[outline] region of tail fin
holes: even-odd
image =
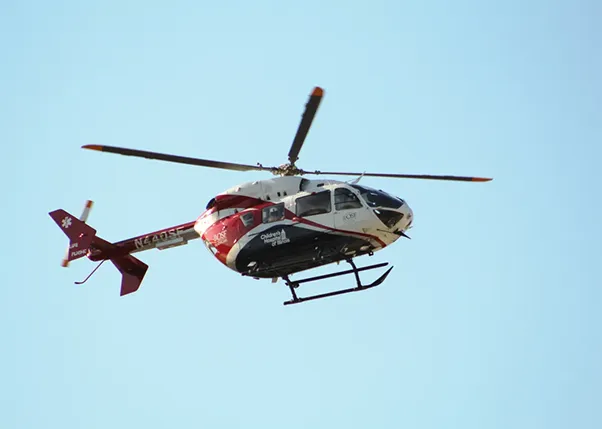
[[[87,255],[91,244],[96,235],[96,230],[64,210],[60,209],[49,213],[51,217],[67,236],[70,241],[68,251],[65,260],[68,262],[78,259]]]
[[[87,200],[81,215],[80,214],[79,220],[85,223],[86,223],[90,212],[93,205],[93,201],[89,200]],[[68,246],[64,257],[61,263],[61,266],[66,268],[69,264],[69,256],[70,250],[69,246]]]
[[[122,274],[122,278],[120,296],[135,292],[137,292],[149,266],[138,259],[130,255],[119,258],[111,259],[111,261],[120,272]]]

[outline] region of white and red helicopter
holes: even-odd
[[[413,222],[413,213],[407,202],[386,192],[357,184],[363,176],[479,182],[489,182],[490,178],[397,174],[306,171],[294,165],[325,91],[316,86],[310,96],[288,155],[289,162],[278,167],[265,167],[261,164],[247,165],[193,158],[110,146],[86,145],[84,149],[207,167],[241,171],[268,171],[279,177],[237,185],[210,199],[204,212],[196,220],[114,243],[101,239],[86,221],[93,202],[88,201],[80,219],[61,209],[48,213],[70,240],[63,266],[74,260],[84,257],[100,263],[82,283],[88,280],[103,262],[110,260],[122,274],[121,296],[137,291],[149,267],[132,254],[155,248],[161,250],[183,245],[194,239],[201,238],[210,252],[227,267],[245,276],[277,280],[282,277],[293,297],[285,305],[368,289],[381,284],[391,271],[391,267],[372,283],[365,285],[360,282],[359,272],[387,266],[387,262],[358,268],[352,259],[364,255],[372,255],[406,235]],[[353,273],[356,281],[356,287],[300,298],[295,291],[300,284]],[[351,270],[291,281],[290,276],[299,272],[344,260],[351,265]],[[360,176],[351,182],[332,180],[310,180],[300,176],[307,175]]]

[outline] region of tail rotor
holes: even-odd
[[[81,222],[86,223],[88,217],[91,209],[93,205],[93,201],[89,200],[87,200],[81,215],[79,219]],[[61,263],[61,266],[65,268],[69,266],[69,256],[70,246],[67,246],[66,252],[64,257]]]

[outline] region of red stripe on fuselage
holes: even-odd
[[[266,203],[266,201],[256,198],[243,195],[233,194],[222,194],[216,196],[214,205],[203,213],[202,217],[220,210],[231,208],[244,209],[252,207]]]

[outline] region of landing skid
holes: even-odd
[[[336,273],[329,274],[293,281],[290,280],[288,275],[283,277],[292,294],[292,299],[283,303],[285,305],[297,304],[302,302],[355,292],[373,288],[383,283],[393,268],[392,266],[382,275],[376,280],[370,284],[366,285],[362,285],[359,276],[359,272],[383,267],[388,265],[388,262],[381,263],[364,267],[357,268],[351,258],[346,261],[352,266],[352,269]],[[355,276],[356,282],[356,287],[304,297],[298,297],[295,290],[302,283],[306,283],[333,277],[351,274],[352,272]]]

